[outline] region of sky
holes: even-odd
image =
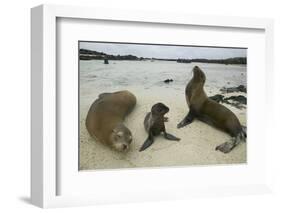
[[[180,58],[191,59],[199,58],[212,59],[222,59],[234,57],[247,57],[247,49],[239,48],[226,48],[206,47],[184,46],[176,46],[154,45],[124,44],[114,43],[107,43],[85,42],[80,42],[80,48],[87,49],[114,55],[130,55],[128,54],[134,55],[138,57],[157,58],[176,59]]]

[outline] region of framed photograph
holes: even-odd
[[[270,143],[270,116],[273,98],[270,93],[273,75],[273,22],[269,19],[205,16],[200,15],[152,13],[144,11],[126,11],[94,8],[42,5],[31,10],[32,35],[32,88],[31,199],[33,204],[43,207],[86,205],[102,203],[133,202],[152,200],[178,199],[202,196],[219,196],[264,193],[270,192],[271,175],[267,149]]]

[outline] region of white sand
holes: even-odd
[[[81,99],[80,106],[80,170],[99,169],[132,168],[139,167],[180,166],[191,165],[228,164],[246,163],[246,143],[241,143],[229,153],[225,154],[215,150],[216,146],[231,139],[228,135],[202,122],[196,120],[191,124],[181,129],[176,128],[177,123],[181,121],[188,111],[185,100],[183,87],[181,91],[171,90],[168,88],[151,88],[146,90],[141,87],[133,86],[126,86],[126,89],[137,95],[137,104],[133,112],[126,119],[125,124],[131,131],[133,135],[133,141],[128,153],[120,153],[109,148],[90,137],[85,127],[85,118],[88,110],[91,104],[96,98],[101,91],[92,92],[87,94]],[[166,131],[182,139],[178,142],[165,140],[162,136],[157,137],[153,145],[143,152],[138,151],[141,146],[147,137],[146,133],[143,126],[143,121],[146,113],[150,111],[152,105],[160,101],[165,104],[171,109],[167,115],[170,119],[166,124]],[[236,114],[243,125],[246,125],[246,109],[239,110],[229,105],[224,105],[229,108]],[[212,95],[217,94],[217,89],[208,87],[207,91],[208,95]],[[109,88],[106,92],[115,91]],[[238,93],[232,93],[228,95],[238,95]]]

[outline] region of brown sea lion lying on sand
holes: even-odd
[[[226,132],[232,137],[231,141],[222,144],[216,147],[216,150],[220,150],[222,152],[227,153],[229,152],[242,141],[246,141],[246,127],[241,126],[240,122],[234,113],[224,106],[207,97],[203,87],[206,80],[204,72],[196,65],[193,69],[193,77],[186,86],[185,93],[187,104],[189,107],[189,112],[185,117],[176,127],[181,128],[191,123],[196,118],[208,124],[218,128]]]
[[[132,111],[136,104],[136,98],[133,94],[128,91],[119,91],[112,93],[106,93],[100,94],[98,98],[91,106],[88,112],[86,120],[86,127],[91,136],[95,137],[98,141],[105,144],[110,146],[119,151],[127,151],[132,140],[132,136],[131,132],[123,123],[126,116]]]

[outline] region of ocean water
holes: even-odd
[[[155,62],[147,61],[109,61],[109,64],[104,64],[102,60],[90,60],[88,61],[80,60],[80,97],[103,92],[114,91],[133,87],[138,88],[142,88],[148,91],[152,89],[161,89],[161,91],[170,90],[184,90],[187,83],[192,77],[192,68],[196,65],[200,67],[205,73],[206,77],[205,90],[208,92],[212,88],[211,93],[216,93],[223,87],[229,87],[242,85],[247,86],[246,69],[246,65],[228,65],[220,64],[198,63],[179,63],[172,61],[153,61]],[[168,84],[163,82],[166,79],[173,79],[173,82]]]

